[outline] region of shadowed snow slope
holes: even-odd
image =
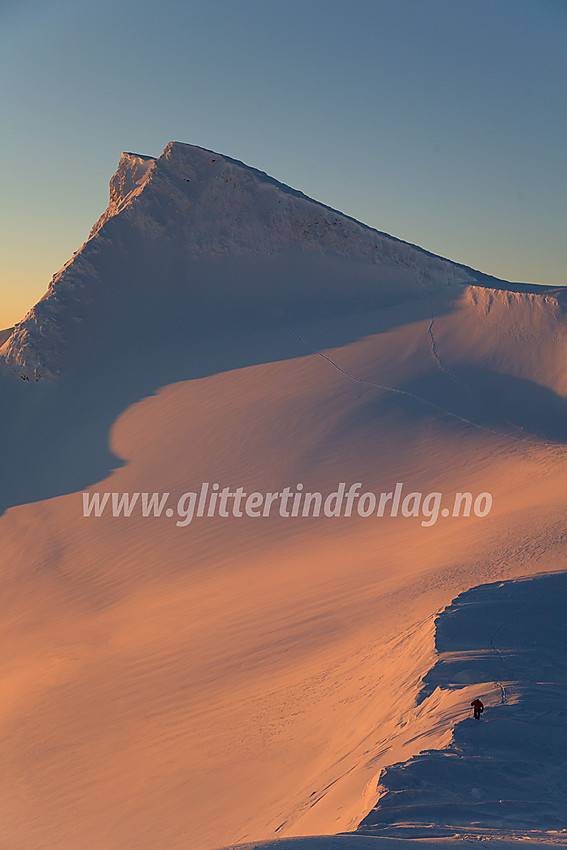
[[[125,152],[110,185],[110,206],[95,225],[87,242],[53,279],[48,293],[18,326],[6,349],[6,361],[20,374],[33,379],[56,374],[65,366],[66,357],[75,359],[94,341],[89,331],[94,323],[98,340],[104,335],[105,344],[122,344],[136,322],[139,339],[153,327],[170,334],[193,335],[198,327],[213,330],[275,324],[396,302],[454,284],[476,281],[478,274],[378,232],[305,197],[260,172],[221,155],[181,143],[170,143],[158,160]]]
[[[475,585],[558,571],[565,564],[564,497],[567,487],[567,324],[561,292],[496,281],[372,230],[227,157],[175,142],[157,160],[126,153],[111,184],[111,203],[83,247],[55,277],[48,292],[5,342],[0,373],[0,572],[2,705],[0,712],[2,850],[135,850],[210,850],[230,843],[353,830],[378,802],[378,778],[386,767],[450,747],[470,690],[439,686],[418,704],[423,675],[440,676],[435,645],[435,614]],[[204,516],[178,526],[178,498],[203,482],[263,493],[297,488],[329,495],[340,482],[361,483],[361,492],[440,492],[449,515],[423,526],[421,516],[280,516]],[[83,516],[83,493],[168,493],[160,515]],[[487,516],[452,517],[453,495],[491,493],[494,506]],[[515,709],[512,702],[490,710],[477,733],[487,735]],[[477,688],[480,665],[468,653],[471,680]],[[498,695],[496,655],[492,689]]]
[[[565,601],[567,597],[567,575],[561,574],[484,585],[463,593],[435,619],[435,647],[440,659],[424,677],[417,701],[424,708],[430,699],[437,704],[430,718],[437,717],[440,693],[457,692],[462,719],[458,719],[445,748],[423,751],[409,760],[386,767],[379,778],[379,800],[355,832],[330,838],[312,837],[240,845],[240,850],[304,850],[331,849],[406,850],[417,845],[425,848],[460,847],[464,841],[480,841],[494,848],[567,846],[567,781],[564,774],[567,757],[567,678]],[[486,708],[479,723],[471,717],[470,701],[480,695]]]
[[[423,830],[419,837],[416,830],[413,838],[407,838],[354,834],[339,834],[331,836],[315,836],[292,838],[228,846],[222,850],[457,850],[482,842],[482,847],[495,850],[536,850],[565,846],[565,836],[557,833],[525,832],[510,830],[505,832],[499,831],[477,830],[472,828],[463,833],[452,831],[450,835],[438,834],[439,830]]]
[[[359,829],[394,834],[409,823],[455,827],[566,829],[567,789],[565,766],[567,759],[567,624],[565,616],[567,576],[563,574],[481,586],[460,595],[436,620],[436,648],[441,658],[425,678],[421,698],[425,703],[437,689],[459,690],[466,717],[455,726],[450,744],[441,750],[426,750],[409,761],[388,767],[380,778],[380,800],[364,820]],[[470,701],[479,695],[485,704],[485,711],[479,723],[471,717]]]

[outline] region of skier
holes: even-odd
[[[480,716],[484,709],[484,705],[480,699],[477,698],[471,702],[471,706],[473,707],[474,711],[474,719],[479,721]]]

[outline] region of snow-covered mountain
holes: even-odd
[[[473,282],[481,278],[470,269],[447,261],[367,227],[279,183],[263,173],[224,156],[186,144],[170,143],[158,159],[123,152],[117,171],[110,183],[110,206],[94,226],[86,243],[53,279],[48,292],[17,327],[4,353],[13,370],[33,380],[48,377],[64,369],[65,353],[74,358],[85,339],[85,325],[96,324],[98,334],[124,333],[111,325],[117,313],[125,320],[159,319],[175,333],[182,326],[234,327],[237,321],[245,327],[271,326],[311,317],[316,318],[389,304],[435,291],[452,284]]]
[[[111,185],[110,204],[83,246],[54,278],[48,292],[5,341],[0,362],[0,501],[3,707],[0,818],[7,849],[200,850],[298,836],[351,832],[332,841],[343,847],[433,833],[445,844],[449,833],[516,842],[561,843],[559,811],[565,800],[563,785],[539,813],[526,797],[552,793],[541,777],[560,774],[563,675],[550,676],[554,655],[541,624],[562,640],[559,618],[564,584],[548,574],[565,569],[564,495],[567,484],[567,324],[563,291],[495,280],[364,226],[233,160],[192,146],[172,142],[158,159],[124,153]],[[440,493],[448,505],[457,492],[492,495],[488,516],[443,516],[424,526],[421,516],[203,516],[178,526],[178,499],[206,482],[253,493],[334,492],[341,481],[371,492]],[[172,513],[83,516],[83,494],[167,493]],[[539,747],[535,732],[516,733],[526,717],[543,720],[555,747]],[[488,707],[480,726],[463,719],[473,695],[483,695]],[[496,802],[495,764],[511,778]],[[530,629],[510,627],[520,615],[529,617]]]

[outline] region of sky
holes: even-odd
[[[566,285],[567,176],[565,146],[567,135],[567,2],[560,0],[252,0],[110,0],[3,0],[0,12],[2,92],[0,329],[18,322],[45,291],[52,277],[82,244],[108,201],[108,184],[123,150],[158,156],[170,139],[198,145],[244,161],[314,198],[387,233],[506,280]]]

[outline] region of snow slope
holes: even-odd
[[[16,328],[5,352],[7,362],[20,374],[30,378],[49,377],[64,368],[65,354],[74,358],[87,343],[88,326],[94,324],[111,340],[124,331],[112,325],[112,314],[123,316],[127,312],[139,323],[160,321],[164,331],[179,333],[200,328],[273,326],[291,321],[391,303],[452,284],[476,280],[473,272],[371,229],[313,201],[257,171],[224,156],[188,145],[171,142],[157,160],[125,152],[110,185],[110,205],[95,225],[87,242],[52,280],[48,293]]]
[[[562,831],[567,845],[567,784],[564,767],[567,756],[567,678],[565,600],[567,592],[567,576],[561,573],[527,580],[484,585],[460,595],[436,620],[436,649],[441,657],[425,678],[419,702],[430,700],[437,689],[461,691],[464,717],[454,728],[450,745],[440,750],[427,750],[407,762],[388,767],[380,777],[381,795],[378,804],[361,823],[360,830],[392,831],[392,824],[406,823],[465,828],[471,825],[486,828]],[[486,706],[481,722],[476,723],[465,706],[479,694]]]
[[[555,848],[566,845],[563,835],[555,833],[525,832],[512,830],[502,831],[490,831],[471,828],[461,833],[453,831],[452,835],[421,835],[411,838],[401,838],[352,834],[339,834],[331,836],[315,836],[292,838],[235,845],[228,845],[224,850],[281,850],[417,850],[456,850],[465,846],[473,846],[478,842],[492,850],[518,850],[519,846],[525,850],[542,850],[542,848]]]
[[[449,691],[458,694],[458,711],[453,713],[451,739],[443,749],[426,749],[409,760],[385,767],[378,780],[379,800],[354,832],[333,839],[305,838],[239,845],[246,848],[314,850],[319,846],[350,849],[365,846],[379,850],[423,846],[429,848],[462,846],[463,841],[482,841],[484,845],[501,848],[567,846],[567,788],[564,767],[567,756],[567,730],[565,726],[567,690],[565,599],[567,591],[567,576],[563,573],[482,585],[464,593],[438,615],[435,624],[435,645],[439,659],[423,678],[416,702],[416,714],[409,724],[420,733],[420,715],[430,700],[437,704],[432,715],[439,717],[438,707]],[[486,707],[480,723],[471,718],[470,700],[480,696]]]
[[[423,676],[436,665],[435,615],[474,585],[561,570],[565,559],[562,500],[566,484],[566,323],[561,292],[501,283],[373,231],[228,158],[174,143],[156,160],[125,154],[111,185],[111,203],[89,239],[53,281],[49,291],[6,341],[0,379],[2,644],[2,788],[0,810],[5,847],[15,850],[44,845],[54,850],[210,848],[246,841],[353,830],[376,805],[382,769],[449,746],[465,695],[456,688],[440,688],[416,706]],[[201,517],[182,529],[169,517],[82,517],[82,492],[169,492],[175,498],[207,481],[264,492],[297,486],[329,493],[343,480],[380,493],[401,481],[408,491],[492,493],[494,507],[488,518],[444,518],[425,528],[417,517]]]

